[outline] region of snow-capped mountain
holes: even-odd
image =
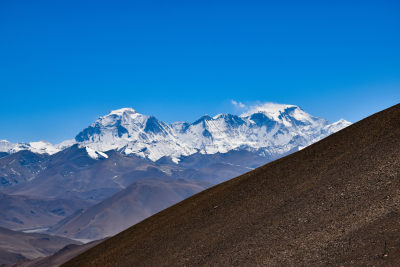
[[[14,153],[23,150],[29,150],[35,153],[41,153],[53,154],[75,144],[86,148],[88,155],[95,159],[107,157],[104,152],[111,150],[117,150],[125,154],[134,154],[155,161],[165,156],[170,157],[175,162],[179,162],[179,158],[197,153],[207,154],[224,153],[233,150],[241,149],[259,153],[266,156],[273,156],[282,155],[305,147],[351,124],[351,123],[343,119],[331,124],[327,120],[312,116],[297,106],[289,105],[268,103],[250,109],[239,116],[230,114],[219,114],[213,117],[206,115],[192,123],[185,122],[165,123],[152,116],[143,115],[130,108],[124,108],[112,111],[108,114],[101,117],[88,127],[82,131],[72,140],[67,140],[57,145],[53,145],[45,141],[13,144],[5,140],[0,141],[0,152]]]
[[[28,150],[34,153],[43,154],[54,154],[60,151],[61,149],[56,146],[55,146],[48,142],[44,141],[33,142],[25,143],[12,143],[6,140],[0,140],[0,152],[15,153],[22,150]]]
[[[269,103],[251,109],[239,116],[230,114],[220,114],[213,117],[206,115],[193,123],[179,122],[168,124],[152,116],[143,115],[130,108],[124,108],[112,111],[108,115],[101,117],[95,122],[76,136],[76,142],[94,151],[103,152],[114,149],[127,154],[135,154],[155,161],[165,156],[171,157],[175,162],[179,162],[179,157],[199,153],[206,154],[225,153],[231,150],[242,149],[257,152],[264,155],[280,155],[303,148],[351,124],[343,119],[331,124],[326,120],[312,116],[297,106]]]

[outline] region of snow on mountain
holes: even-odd
[[[91,158],[96,159],[101,158],[99,157],[108,158],[108,155],[102,152],[96,151],[88,147],[85,147],[86,151]]]
[[[32,152],[41,154],[46,153],[51,155],[56,153],[60,150],[58,149],[50,143],[45,141],[40,141],[38,142],[31,142],[29,143],[30,149]]]
[[[51,155],[56,153],[60,151],[60,149],[48,142],[44,141],[33,142],[25,143],[12,143],[6,140],[1,140],[0,143],[0,152],[15,153],[22,150],[28,150],[34,153],[43,154],[49,154]]]
[[[239,116],[228,114],[219,114],[213,117],[206,115],[193,123],[179,122],[168,124],[159,120],[152,116],[143,115],[130,108],[124,108],[112,111],[108,115],[101,117],[95,122],[76,136],[75,141],[83,146],[99,153],[114,149],[127,154],[133,154],[150,159],[154,161],[164,156],[170,156],[175,162],[179,162],[179,156],[187,156],[198,152],[204,154],[225,153],[231,150],[244,149],[257,152],[264,155],[280,155],[303,148],[351,124],[343,119],[331,124],[326,120],[312,116],[297,106],[293,105],[274,104],[268,103],[251,109]]]
[[[10,153],[10,151],[14,148],[15,144],[8,142],[10,141],[4,140],[0,140],[0,152],[5,152]]]
[[[55,146],[59,151],[61,151],[76,144],[76,140],[74,139],[68,139],[70,140],[66,140],[60,143]]]
[[[343,119],[341,119],[338,121],[333,123],[326,126],[325,127],[324,129],[327,135],[334,133],[350,125],[351,125],[351,123]]]
[[[14,153],[23,150],[29,150],[35,153],[46,154],[54,154],[77,143],[81,147],[85,147],[89,156],[95,159],[107,158],[106,151],[117,150],[127,154],[134,154],[155,161],[165,156],[171,157],[174,162],[179,162],[179,157],[199,153],[205,154],[224,153],[232,150],[243,149],[267,156],[279,156],[303,148],[325,137],[350,125],[351,123],[343,119],[331,124],[327,120],[312,116],[297,106],[271,103],[267,103],[251,108],[240,116],[229,114],[219,114],[213,117],[206,115],[192,123],[184,122],[177,122],[168,124],[152,116],[143,115],[130,108],[121,108],[101,117],[71,140],[67,140],[57,145],[53,145],[44,141],[14,144],[4,140],[0,140],[0,152]]]

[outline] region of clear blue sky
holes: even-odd
[[[400,1],[357,1],[345,0],[319,1],[205,1],[81,1],[1,0],[0,8],[0,138],[12,141],[48,140],[54,142],[72,138],[80,130],[111,109],[130,106],[142,113],[152,115],[168,122],[180,120],[192,121],[206,113],[212,115],[222,112],[239,112],[230,104],[232,100],[253,103],[257,101],[297,104],[310,113],[333,121],[344,118],[353,122],[400,101]]]

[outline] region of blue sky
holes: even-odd
[[[0,138],[15,141],[47,140],[57,142],[70,138],[97,118],[113,109],[130,106],[142,113],[152,115],[168,122],[180,120],[192,121],[206,113],[212,115],[222,112],[239,112],[230,102],[234,100],[249,104],[260,102],[278,102],[298,105],[310,113],[333,121],[344,118],[353,122],[400,101],[400,1],[251,1],[69,1],[26,1],[4,0],[0,2]]]

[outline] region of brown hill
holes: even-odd
[[[67,245],[72,244],[78,245],[80,242],[62,237],[48,235],[44,234],[19,232],[0,227],[0,267],[4,264],[12,264],[19,261],[22,261],[51,255]]]
[[[33,260],[29,261],[21,261],[17,263],[10,266],[5,267],[54,267],[59,266],[63,263],[80,254],[103,241],[104,240],[98,240],[92,242],[80,245],[75,244],[71,244],[64,247],[52,255],[45,257],[37,258]]]
[[[7,195],[0,192],[0,227],[2,227],[14,230],[24,230],[36,228],[46,228],[75,213],[76,211],[89,206],[89,202],[77,199],[55,199],[40,197],[36,197],[17,195]]]
[[[195,183],[182,180],[172,180],[170,179],[160,180],[148,178],[135,182],[130,186],[98,204],[90,207],[77,214],[62,221],[49,230],[57,235],[78,239],[92,240],[114,235],[134,224],[180,201],[205,189],[207,187]]]
[[[295,266],[322,265],[400,265],[400,105],[396,105],[361,121],[305,149],[200,193],[173,206],[141,222],[67,262],[64,266],[129,266],[214,265],[218,266],[241,265]]]

